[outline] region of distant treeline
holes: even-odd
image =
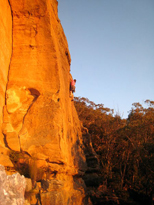
[[[146,107],[145,109],[140,103],[133,103],[132,108],[127,119],[123,119],[118,115],[114,115],[113,109],[105,108],[103,104],[96,104],[86,98],[75,98],[75,104],[78,115],[83,125],[88,131],[91,136],[93,147],[99,158],[101,170],[100,169],[101,180],[100,185],[95,192],[92,199],[94,204],[135,204],[133,205],[142,204],[152,204],[152,197],[154,194],[154,101],[147,100],[145,101]]]

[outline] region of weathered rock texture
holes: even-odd
[[[9,205],[14,204],[19,205],[23,205],[25,200],[24,197],[25,190],[26,186],[26,182],[24,176],[20,176],[20,174],[18,173],[11,175],[7,176],[6,171],[5,173],[5,169],[1,164],[0,167],[0,205]]]
[[[5,104],[6,84],[7,86],[8,76],[9,66],[10,64],[12,52],[12,20],[11,9],[8,0],[3,0],[5,1],[0,1],[0,164],[2,164],[6,166],[13,167],[13,165],[8,156],[8,149],[6,149],[4,142],[4,137],[2,133],[3,112],[3,108]]]
[[[70,56],[66,39],[62,27],[58,18],[57,9],[58,4],[56,0],[8,0],[4,0],[0,5],[0,21],[1,25],[0,30],[0,41],[1,45],[0,52],[0,62],[2,66],[0,68],[1,85],[0,90],[0,129],[2,126],[2,132],[0,132],[0,140],[3,148],[5,144],[5,158],[7,155],[8,151],[14,151],[12,155],[14,165],[19,159],[15,158],[16,153],[21,153],[28,156],[26,160],[21,158],[19,164],[25,163],[29,168],[26,174],[33,178],[33,186],[35,186],[35,182],[45,180],[47,186],[46,190],[42,185],[39,190],[41,203],[50,205],[77,204],[79,205],[84,203],[85,191],[84,181],[80,178],[83,174],[86,168],[86,163],[84,154],[82,148],[82,141],[80,125],[76,111],[73,103],[69,97],[69,89],[71,77],[70,72]],[[12,165],[9,159],[7,167]],[[4,158],[4,152],[0,152],[2,153]]]
[[[3,111],[3,107],[5,103],[5,98],[6,86],[8,78],[8,73],[9,67],[12,51],[12,21],[11,10],[9,5],[8,0],[3,0],[5,1],[0,1],[0,145],[4,144],[3,143],[3,138],[1,129],[2,125]]]

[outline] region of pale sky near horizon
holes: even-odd
[[[73,77],[77,79],[75,96],[85,97],[97,104],[103,103],[105,108],[106,107],[113,109],[123,118],[127,118],[128,114],[132,107],[132,103],[138,102],[144,105],[143,102],[148,99],[154,101],[154,0],[72,0],[58,0],[58,14],[66,36],[68,43],[72,61],[71,64],[71,73]]]

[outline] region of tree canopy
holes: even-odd
[[[148,200],[151,200],[151,196],[154,191],[154,101],[146,100],[145,103],[146,107],[144,107],[139,103],[133,103],[129,115],[127,119],[123,119],[118,115],[114,115],[114,110],[107,108],[105,108],[103,104],[96,104],[86,98],[75,98],[75,106],[82,124],[90,132],[92,139],[92,143],[100,161],[102,180],[99,190],[105,185],[109,196],[114,193],[117,198],[116,203],[113,199],[106,199],[104,191],[103,190],[100,198],[111,204],[144,204],[148,204]]]

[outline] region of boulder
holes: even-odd
[[[23,205],[25,200],[24,197],[25,190],[26,184],[25,178],[18,173],[12,175],[8,175],[6,174],[4,166],[0,165],[0,204],[3,205],[7,205],[14,204]]]

